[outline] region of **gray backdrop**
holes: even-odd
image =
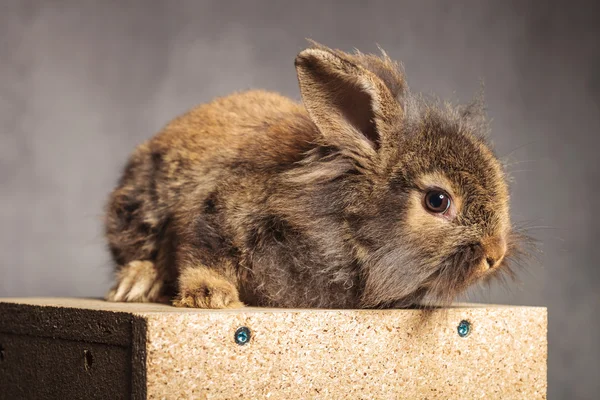
[[[596,21],[598,10],[582,2],[524,2],[442,1],[337,2],[121,1],[0,1],[0,296],[102,296],[110,283],[110,263],[101,234],[101,209],[129,152],[177,114],[212,97],[247,88],[268,88],[299,98],[293,60],[307,36],[334,47],[375,51],[377,42],[394,58],[403,60],[412,89],[466,101],[475,94],[484,78],[497,152],[513,161],[513,218],[531,226],[544,251],[538,266],[531,264],[521,275],[521,283],[506,291],[497,287],[476,293],[475,300],[549,307],[549,396],[555,399],[591,398],[600,391],[599,346],[600,266],[598,262],[599,138],[600,54]]]

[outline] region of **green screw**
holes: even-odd
[[[236,330],[234,337],[235,342],[239,345],[244,345],[248,343],[250,341],[251,337],[251,333],[250,329],[244,326],[242,326]]]
[[[464,337],[468,336],[471,330],[471,324],[470,322],[466,320],[462,320],[458,325],[457,330],[459,336],[464,338]]]

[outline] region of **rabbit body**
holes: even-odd
[[[172,121],[160,133],[134,150],[109,201],[106,214],[106,237],[116,265],[117,283],[106,297],[113,301],[172,301],[179,306],[209,308],[253,306],[351,308],[364,307],[409,306],[429,296],[447,302],[474,282],[502,272],[513,244],[508,213],[508,193],[502,167],[482,137],[481,115],[469,108],[454,108],[424,102],[408,92],[402,71],[388,57],[345,53],[315,44],[295,59],[304,104],[267,91],[248,91],[217,99],[198,107]],[[432,190],[438,190],[453,201],[442,215],[423,206]]]

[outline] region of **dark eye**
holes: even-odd
[[[449,196],[443,191],[438,189],[434,189],[427,192],[424,199],[424,204],[428,211],[433,213],[442,214],[446,212],[450,206],[451,200]]]

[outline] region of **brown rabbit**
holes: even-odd
[[[347,308],[404,307],[430,299],[448,303],[471,284],[509,270],[507,260],[516,245],[509,218],[509,201],[504,170],[482,136],[487,128],[480,107],[456,107],[429,102],[408,92],[402,69],[386,55],[349,54],[313,43],[295,59],[303,105],[274,93],[255,91],[238,93],[198,107],[171,122],[161,133],[135,149],[107,206],[106,234],[117,268],[117,284],[106,297],[113,301],[172,301],[176,306],[211,308],[254,306]]]

